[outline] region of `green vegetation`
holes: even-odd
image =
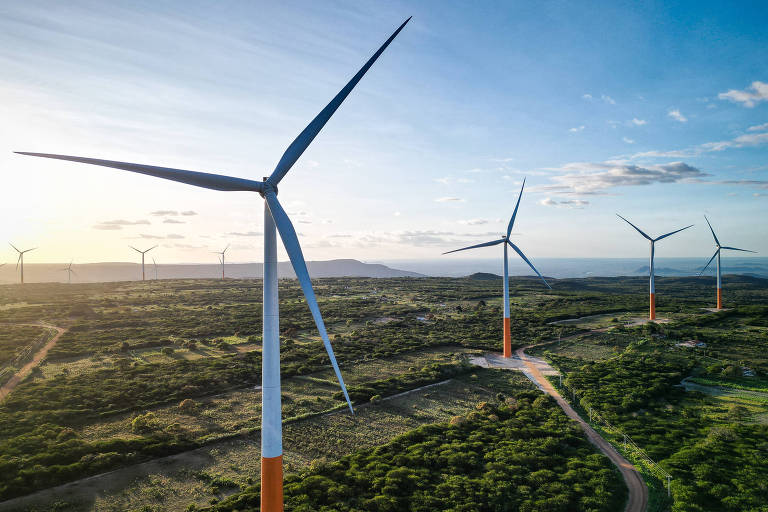
[[[20,324],[43,322],[69,328],[39,367],[0,404],[0,500],[171,454],[183,454],[195,447],[216,452],[226,445],[239,464],[216,463],[208,478],[187,475],[207,496],[195,498],[197,506],[238,492],[224,477],[243,487],[258,481],[259,392],[253,388],[260,383],[261,282],[253,280],[185,280],[144,283],[0,286],[0,323],[10,326],[0,338],[0,350],[16,351],[30,339]],[[763,395],[768,379],[766,302],[768,289],[764,280],[729,276],[728,300],[741,306],[718,314],[706,312],[712,301],[711,279],[659,278],[659,314],[673,321],[662,326],[620,327],[645,313],[647,280],[641,278],[557,280],[551,292],[529,277],[511,280],[513,341],[518,346],[563,337],[540,351],[566,372],[581,404],[599,411],[626,432],[673,475],[674,510],[682,510],[685,493],[711,488],[710,502],[725,507],[732,500],[744,509],[762,493],[739,490],[746,480],[728,471],[724,461],[733,457],[733,467],[763,471],[748,447],[763,435],[768,415]],[[283,394],[287,471],[346,482],[347,469],[324,473],[344,455],[351,461],[411,429],[438,422],[448,431],[460,433],[465,421],[479,421],[479,432],[487,432],[485,421],[514,422],[494,396],[500,392],[509,397],[523,391],[466,365],[467,356],[485,350],[500,350],[501,304],[499,280],[429,279],[321,279],[314,282],[339,362],[360,415],[350,418],[340,412],[345,407],[297,282],[280,281]],[[535,484],[512,479],[508,491],[517,504],[578,499]],[[109,510],[131,510],[138,503],[154,507],[170,496],[161,466],[147,484],[147,496],[115,501]],[[479,400],[490,402],[497,420],[475,417],[450,425],[452,416],[463,417]],[[717,454],[717,472],[684,454]],[[450,476],[491,483],[496,477],[477,467],[474,473]],[[552,460],[557,484],[569,470],[568,460]],[[535,420],[560,426],[529,401]],[[425,480],[425,495],[433,496],[439,484]],[[586,329],[613,327],[610,331],[586,336]],[[465,441],[451,441],[448,450],[460,452]],[[679,345],[689,339],[705,343],[706,347]],[[505,461],[505,453],[487,452],[486,456]],[[691,391],[678,386],[685,377]],[[355,422],[364,417],[371,421],[364,426]]]
[[[424,511],[444,510],[597,511],[614,511],[620,509],[626,497],[626,490],[618,473],[603,456],[599,455],[551,399],[536,392],[521,392],[501,403],[480,403],[474,413],[454,418],[452,422],[421,427],[379,447],[358,452],[333,463],[321,465],[288,477],[285,485],[286,509],[296,511]],[[258,508],[259,490],[254,487],[213,507],[217,511],[232,511]]]

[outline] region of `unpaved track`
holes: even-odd
[[[31,360],[15,373],[13,377],[0,387],[0,402],[2,402],[25,377],[41,362],[51,348],[56,344],[59,339],[68,329],[47,324],[41,322],[36,324],[12,324],[19,326],[28,326],[52,329],[56,331],[54,337],[50,340],[41,348],[37,351]]]
[[[629,496],[624,512],[645,512],[648,504],[648,489],[638,471],[621,455],[615,449],[609,442],[604,439],[585,422],[542,374],[537,366],[533,364],[525,353],[525,349],[532,348],[535,344],[517,350],[515,354],[525,363],[530,375],[540,388],[553,397],[564,411],[567,416],[579,423],[589,440],[617,466],[629,490]]]

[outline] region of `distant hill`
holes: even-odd
[[[340,277],[391,278],[396,277],[425,277],[419,273],[394,269],[382,264],[371,264],[352,259],[338,259],[325,261],[308,261],[307,265],[311,278]],[[73,282],[103,282],[141,280],[141,267],[139,263],[116,262],[107,263],[77,264],[73,265],[73,269],[77,274],[72,276]],[[158,264],[156,276],[160,279],[199,278],[216,278],[221,276],[221,266],[217,264]],[[67,282],[67,273],[61,270],[66,264],[25,264],[25,282]],[[226,264],[226,276],[230,278],[262,278],[264,266],[260,263]],[[11,264],[0,268],[0,283],[18,283],[18,273]],[[279,262],[277,275],[281,278],[296,278],[290,262]],[[145,266],[147,279],[153,279],[156,271],[151,263]]]
[[[491,273],[481,272],[476,272],[466,277],[470,278],[468,279],[485,281],[486,280],[497,280],[502,279],[502,276]]]

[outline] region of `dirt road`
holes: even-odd
[[[16,325],[29,326],[53,329],[56,333],[53,338],[37,351],[31,360],[15,373],[13,377],[0,387],[0,402],[5,399],[22,380],[38,365],[47,354],[50,349],[56,344],[59,339],[68,329],[47,324],[40,323],[38,324],[13,324]]]
[[[588,439],[617,466],[629,490],[629,497],[626,505],[625,512],[645,512],[648,502],[648,489],[638,471],[622,456],[616,451],[614,447],[590,427],[562,397],[525,353],[525,350],[533,346],[520,348],[516,352],[517,356],[523,361],[528,369],[528,373],[540,388],[553,397],[564,411],[566,415],[580,424]]]

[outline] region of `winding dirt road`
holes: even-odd
[[[44,328],[55,330],[57,334],[42,347],[37,351],[31,360],[20,369],[4,384],[0,388],[0,402],[4,400],[13,390],[43,359],[51,348],[56,344],[59,339],[68,329],[42,323],[36,324],[12,324],[19,326],[28,326]]]
[[[533,347],[533,345],[517,349],[516,354],[527,367],[529,375],[534,379],[538,386],[555,399],[566,415],[580,424],[590,442],[609,458],[619,470],[629,490],[628,500],[624,512],[645,512],[648,504],[648,489],[638,471],[623,456],[619,454],[613,446],[596,432],[584,421],[543,375],[537,366],[525,355],[525,350]]]

